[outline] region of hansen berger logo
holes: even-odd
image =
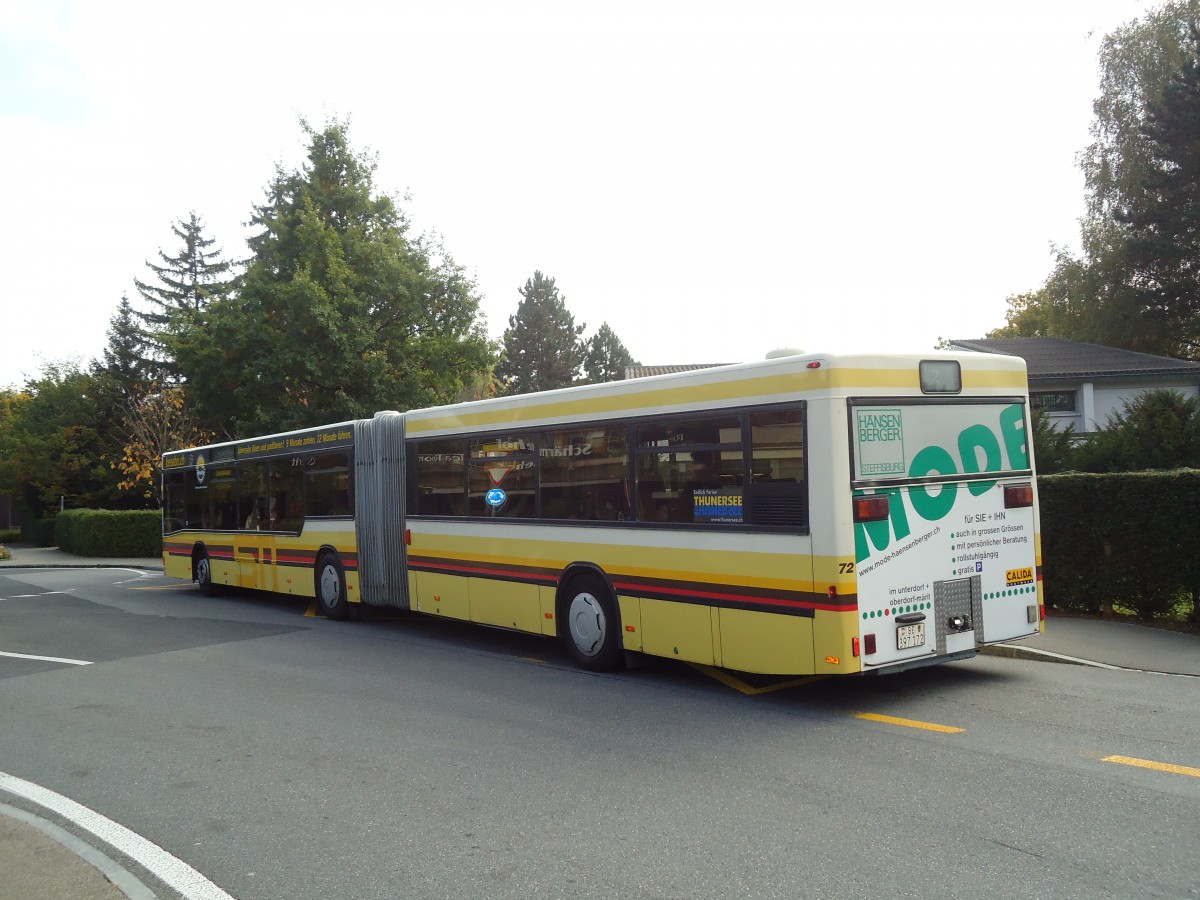
[[[902,417],[900,408],[858,410],[856,418],[860,471],[865,475],[905,475],[905,464]]]

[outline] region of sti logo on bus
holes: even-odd
[[[955,447],[949,448],[936,444],[927,445],[914,455],[906,476],[913,479],[942,476],[965,475],[1030,469],[1023,405],[1014,404],[1000,408],[994,422],[970,424],[959,432]],[[887,550],[893,538],[900,542],[911,534],[908,507],[920,519],[931,523],[943,519],[954,507],[961,486],[977,497],[985,493],[997,483],[990,480],[967,483],[913,484],[906,490],[893,486],[875,492],[889,496],[889,518],[880,521],[854,524],[856,561],[861,563],[877,551]],[[879,426],[879,441],[890,437],[888,417],[893,410],[874,409],[870,427]],[[968,411],[977,415],[985,410],[975,407]]]

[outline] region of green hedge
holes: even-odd
[[[1181,608],[1200,620],[1197,599],[1200,595],[1200,469],[1125,473],[1048,475],[1038,479],[1043,557],[1043,572],[1046,603],[1053,608],[1094,613],[1110,610],[1114,604],[1145,618],[1178,616]]]
[[[59,514],[55,520],[55,541],[60,550],[81,556],[98,557],[159,557],[162,551],[161,512],[152,510],[131,511],[83,510],[69,510]]]
[[[45,547],[55,546],[55,518],[47,518],[25,523],[22,527],[22,541],[36,546]]]

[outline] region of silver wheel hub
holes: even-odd
[[[572,641],[578,650],[586,656],[594,656],[602,649],[606,630],[606,620],[602,605],[594,595],[588,592],[582,592],[573,596],[568,609],[568,625]]]
[[[322,569],[320,583],[321,597],[326,606],[331,608],[337,605],[340,598],[340,586],[338,573],[334,566],[328,565]]]
[[[209,566],[209,562],[207,558],[202,558],[197,562],[196,573],[196,581],[200,584],[205,584],[209,582],[211,578]]]

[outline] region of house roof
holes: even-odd
[[[1192,376],[1200,378],[1200,363],[1052,337],[1017,337],[1008,338],[949,341],[953,348],[1017,356],[1025,359],[1030,380],[1046,380],[1072,378]]]
[[[624,378],[627,379],[692,371],[702,369],[717,367],[726,364],[718,363],[716,364],[697,364],[654,366],[633,365],[625,368]]]

